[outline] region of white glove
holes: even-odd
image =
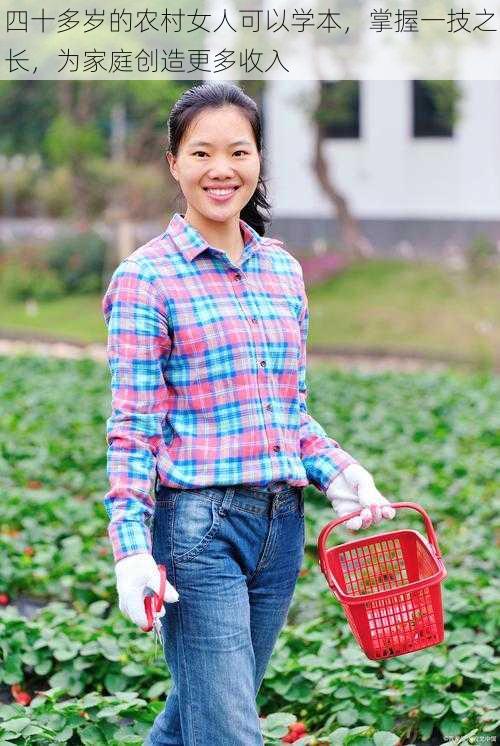
[[[116,585],[119,597],[119,607],[121,612],[130,618],[133,622],[141,627],[147,627],[147,619],[144,605],[145,589],[149,588],[158,594],[160,587],[160,572],[152,555],[148,553],[137,553],[123,558],[115,563]],[[179,598],[177,591],[167,580],[165,585],[164,602],[176,602]],[[158,619],[166,613],[163,604],[161,610],[155,613]]]
[[[369,527],[372,523],[377,524],[384,518],[391,519],[395,517],[395,509],[391,507],[389,501],[383,497],[376,487],[372,476],[365,468],[358,464],[351,464],[342,471],[333,481],[329,487],[326,494],[331,501],[333,508],[340,518],[363,507],[360,515],[353,518],[342,525],[352,530]]]

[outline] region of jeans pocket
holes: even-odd
[[[218,503],[210,497],[200,494],[195,490],[182,490],[176,495],[174,507],[174,518],[172,536],[172,555],[175,563],[185,563],[198,557],[206,548],[217,533],[222,519],[218,511]]]

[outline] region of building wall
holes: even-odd
[[[360,93],[361,136],[358,140],[329,139],[325,146],[332,174],[370,238],[381,250],[392,251],[409,242],[416,251],[434,251],[454,245],[462,247],[481,230],[500,241],[500,139],[497,134],[500,126],[500,84],[496,81],[461,81],[463,94],[460,104],[460,115],[452,138],[413,138],[412,132],[411,83],[407,81],[362,81]],[[312,148],[312,131],[306,107],[313,107],[318,88],[317,81],[269,81],[264,103],[266,116],[265,138],[267,147],[269,187],[274,219],[272,229],[300,248],[319,237],[331,242],[337,235],[333,209],[318,185],[310,163]]]

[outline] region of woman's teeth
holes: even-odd
[[[229,189],[207,189],[207,190],[210,194],[223,195],[231,194],[232,192],[236,190],[236,188],[231,188]]]
[[[238,187],[234,188],[224,189],[205,189],[206,192],[213,198],[219,201],[227,200],[231,198],[233,194],[237,191]]]

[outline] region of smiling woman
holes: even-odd
[[[266,212],[269,208],[261,175],[262,150],[260,117],[256,104],[237,85],[215,82],[189,89],[173,107],[169,120],[168,165],[186,200],[185,214],[175,213],[165,231],[132,253],[116,269],[102,303],[108,327],[108,355],[112,376],[113,411],[107,426],[110,489],[105,498],[116,568],[120,609],[139,626],[146,627],[142,593],[160,590],[159,564],[167,568],[166,605],[160,612],[166,660],[175,683],[149,734],[148,746],[175,744],[191,746],[263,746],[256,699],[273,647],[287,616],[305,550],[303,487],[312,482],[331,499],[337,484],[347,501],[358,499],[353,486],[366,471],[307,413],[306,348],[309,316],[302,267],[277,239],[265,237]],[[386,500],[374,488],[367,481],[364,506]],[[152,471],[156,470],[155,501],[149,495]],[[372,515],[368,509],[363,525],[370,525]],[[381,520],[381,511],[372,513],[374,522]]]

